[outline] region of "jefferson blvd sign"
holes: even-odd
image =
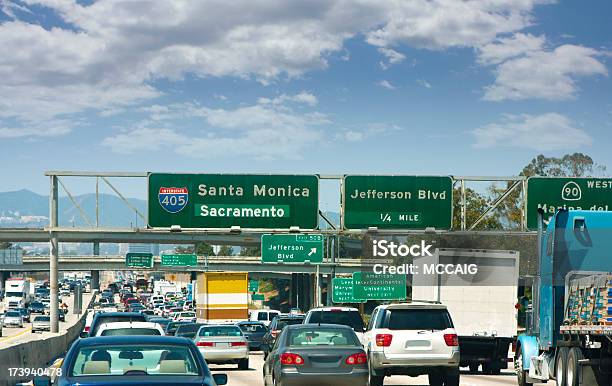
[[[434,227],[438,229],[450,229],[452,222],[452,177],[445,176],[345,176],[343,187],[343,228],[348,229],[363,229],[371,227],[377,227],[383,229],[424,229],[428,227]]]
[[[307,262],[314,263],[322,263],[323,259],[323,236],[320,234],[266,234],[261,236],[261,244],[262,262],[267,263],[303,263]]]
[[[126,266],[128,267],[149,268],[153,268],[153,255],[150,253],[126,253]]]
[[[570,178],[530,177],[527,182],[527,227],[530,229],[537,229],[537,211],[540,207],[544,212],[544,220],[548,220],[558,209],[579,210],[604,211],[612,210],[612,179],[608,178]]]
[[[169,227],[176,225],[186,228],[229,228],[236,225],[242,228],[287,229],[294,226],[304,229],[318,229],[318,175],[241,175],[219,174],[170,174],[150,173],[148,178],[149,182],[148,195],[148,219],[150,227]]]

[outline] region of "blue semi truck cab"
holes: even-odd
[[[562,210],[553,215],[545,229],[540,225],[538,235],[539,272],[534,281],[532,302],[527,331],[518,337],[514,360],[519,386],[525,386],[554,379],[558,386],[612,386],[612,212],[582,211],[570,211]]]

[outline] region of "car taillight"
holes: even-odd
[[[89,332],[90,330],[90,326],[86,326],[84,329],[84,332]]]
[[[298,366],[304,364],[304,360],[300,355],[292,353],[283,353],[282,355],[281,353],[280,361],[282,365],[294,365]]]
[[[213,347],[214,343],[212,342],[201,342],[201,341],[196,343],[196,346],[203,347]]]
[[[376,344],[377,346],[382,347],[389,347],[391,344],[393,337],[393,335],[389,334],[377,334],[375,338]]]
[[[444,339],[447,346],[459,346],[458,337],[456,334],[444,334]]]
[[[344,362],[348,365],[358,365],[367,363],[367,357],[365,353],[359,353],[349,356]]]
[[[229,344],[233,347],[242,346],[246,346],[246,342],[241,342],[242,341],[238,342],[232,342]]]
[[[275,330],[271,331],[271,334],[273,338],[276,338],[278,335],[280,331],[278,330]]]

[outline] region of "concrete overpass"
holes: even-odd
[[[59,258],[58,267],[59,271],[150,271],[183,272],[230,271],[257,273],[268,273],[285,276],[294,273],[305,273],[314,274],[317,270],[316,266],[311,264],[263,264],[260,257],[232,256],[198,256],[198,265],[191,267],[177,267],[161,266],[160,257],[154,257],[154,268],[141,268],[127,267],[125,263],[125,256],[65,256]],[[9,272],[26,272],[49,271],[50,256],[23,256],[23,264],[17,265],[0,265],[0,271]],[[350,274],[365,267],[361,259],[340,259],[335,263],[326,263],[319,265],[319,274],[331,274],[334,267],[337,274]]]

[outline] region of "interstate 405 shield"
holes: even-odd
[[[150,173],[148,179],[148,222],[150,227],[169,227],[176,225],[186,228],[229,228],[236,225],[242,228],[285,229],[296,226],[302,229],[317,229],[318,221],[318,205],[319,183],[317,175],[257,175],[209,174],[176,174]]]

